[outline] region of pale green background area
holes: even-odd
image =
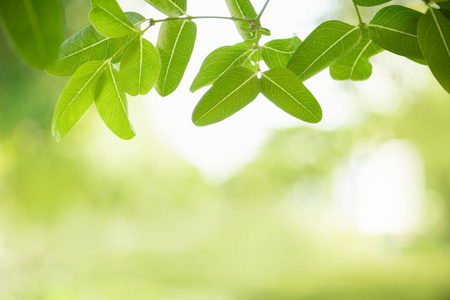
[[[182,97],[182,92],[163,100],[154,93],[147,98],[129,98],[131,114],[138,134],[133,141],[121,141],[111,134],[92,108],[63,143],[57,143],[51,138],[50,125],[54,106],[66,80],[51,77],[26,65],[7,47],[1,47],[0,55],[0,74],[0,299],[78,300],[153,299],[237,300],[422,299],[444,300],[450,298],[450,137],[450,98],[420,65],[406,73],[392,71],[391,66],[409,66],[407,59],[382,54],[374,63],[374,77],[366,83],[338,83],[341,92],[330,97],[319,91],[315,82],[308,83],[324,105],[324,118],[335,119],[333,101],[342,106],[352,106],[355,112],[339,125],[297,126],[274,130],[252,160],[227,179],[217,181],[207,177],[208,173],[179,157],[180,150],[161,138],[161,124],[151,111],[155,104],[175,107],[186,100],[193,109],[196,101]],[[400,140],[411,145],[420,156],[424,169],[424,201],[419,222],[411,230],[398,234],[367,235],[361,232],[350,217],[343,222],[335,216],[336,171],[360,145],[372,144],[376,148],[391,140]],[[68,35],[87,24],[88,3],[66,0]],[[244,130],[237,133],[221,135],[221,139],[230,142],[246,135]],[[319,80],[333,90],[335,85],[325,70]],[[225,164],[230,158],[221,153],[214,157]],[[256,104],[248,108],[256,116],[262,106]],[[186,93],[193,77],[188,75],[184,88]],[[189,120],[191,111],[179,109]],[[227,154],[236,155],[246,150],[242,148]],[[223,127],[211,127],[211,131],[222,132]],[[6,39],[2,30],[0,45],[4,45]],[[197,63],[192,65],[193,73],[201,66]],[[210,149],[206,138],[202,147]],[[201,93],[191,96],[199,100]],[[266,118],[278,117],[275,112]]]

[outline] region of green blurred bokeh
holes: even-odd
[[[450,300],[450,98],[434,83],[402,105],[401,113],[387,116],[371,113],[356,125],[334,131],[326,131],[310,128],[296,128],[277,131],[261,150],[257,158],[227,182],[218,185],[205,182],[198,170],[158,143],[152,133],[140,133],[144,136],[135,142],[114,141],[107,145],[95,140],[101,133],[91,131],[101,124],[89,115],[78,125],[68,141],[58,144],[50,136],[51,117],[55,103],[66,79],[53,78],[24,64],[14,53],[3,30],[0,37],[0,176],[0,299],[80,300],[101,299],[265,300],[394,299]],[[340,228],[331,216],[334,170],[350,155],[354,145],[377,139],[379,143],[393,139],[406,140],[418,150],[425,164],[426,188],[423,222],[415,233],[369,236],[352,229]],[[66,0],[68,36],[87,23],[88,1]]]

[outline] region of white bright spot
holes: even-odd
[[[386,234],[400,234],[412,232],[419,224],[421,216],[420,212],[424,201],[425,187],[423,162],[420,156],[414,148],[406,142],[398,140],[391,140],[379,146],[367,145],[356,149],[349,161],[336,172],[334,195],[336,200],[338,216],[346,226],[355,226],[359,232],[371,235]]]

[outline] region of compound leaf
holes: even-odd
[[[201,126],[209,125],[223,120],[227,118],[240,110],[250,103],[256,98],[260,91],[260,81],[257,76],[257,72],[252,71],[242,66],[237,66],[230,69],[214,83],[214,84],[205,94],[194,109],[192,119],[194,124]]]
[[[207,56],[202,65],[199,72],[195,78],[190,88],[190,91],[193,92],[201,88],[212,84],[222,75],[234,66],[242,65],[246,62],[253,51],[252,49],[246,49],[242,47],[236,46],[225,46],[219,48],[215,50]]]
[[[113,65],[109,62],[101,77],[101,83],[98,91],[96,91],[95,99],[95,103],[99,114],[107,126],[114,134],[120,138],[127,140],[131,139],[136,135],[128,115],[128,105],[125,92],[123,89],[118,72]]]
[[[393,5],[381,9],[374,17],[368,26],[370,37],[376,44],[387,50],[396,54],[410,58],[423,58],[417,39],[417,27],[419,20],[423,14],[415,10],[403,6]]]
[[[286,68],[289,61],[298,47],[301,43],[301,40],[296,36],[291,38],[285,39],[280,39],[269,41],[265,45],[261,46],[262,50],[262,56],[265,62],[269,68],[273,68],[282,67]]]
[[[68,83],[62,93],[57,103],[53,117],[52,126],[52,132],[54,137],[58,142],[66,136],[85,113],[94,101],[94,94],[95,86],[104,70],[107,62],[101,61],[92,61],[85,64],[78,69]]]
[[[159,55],[155,47],[147,40],[141,36],[141,37],[131,44],[125,52],[121,61],[120,70],[121,78],[125,92],[133,96],[137,96],[139,94],[144,95],[148,93],[153,87],[159,74],[161,66],[161,63]]]
[[[91,0],[92,8],[89,14],[89,17],[92,24],[99,33],[105,36],[112,37],[119,37],[131,34],[138,31],[128,19],[117,2],[116,0]]]
[[[372,75],[372,66],[369,61],[371,57],[382,52],[384,50],[373,42],[368,35],[368,29],[364,29],[363,34],[363,38],[357,46],[330,67],[330,73],[332,78],[336,80],[350,80],[359,81],[366,80]]]
[[[113,56],[122,46],[126,44],[129,39],[136,37],[139,33],[133,33],[127,36],[115,38],[106,37],[98,33],[92,25],[87,26],[70,37],[62,43],[60,53],[57,61],[45,68],[50,75],[63,77],[73,75],[80,66],[89,61],[96,60],[105,60]],[[146,18],[136,12],[126,12],[125,14],[130,21],[135,24]],[[120,54],[116,57],[120,60]]]
[[[234,21],[239,33],[244,40],[255,38],[251,34],[252,27],[249,20],[257,18],[257,14],[253,6],[249,0],[225,0],[232,17],[243,19],[248,19],[248,22],[244,21]]]
[[[277,106],[289,114],[297,118],[306,122],[315,123],[319,122],[322,118],[322,110],[318,102],[308,89],[304,86],[300,79],[290,70],[283,68],[276,68],[262,73],[261,86],[262,94]]]
[[[163,23],[160,30],[156,47],[161,58],[161,71],[155,85],[156,91],[163,97],[168,95],[175,91],[181,81],[191,56],[195,43],[197,28],[194,22],[185,19],[181,19]]]
[[[59,0],[2,0],[0,3],[0,17],[10,37],[22,58],[28,63],[34,67],[41,69],[52,63],[57,59],[61,43],[63,39],[63,34],[62,9]]]
[[[447,92],[450,93],[450,20],[445,17],[439,10],[433,9],[429,9],[425,15],[420,20],[418,28],[418,39],[423,54],[433,74],[438,81]]]
[[[163,13],[170,17],[175,17],[179,16],[187,14],[186,13],[187,7],[186,0],[144,0],[148,3]]]
[[[367,6],[367,7],[380,5],[392,1],[390,0],[355,0],[355,3],[360,6]]]
[[[328,67],[354,48],[355,48],[361,39],[362,34],[359,28],[340,21],[327,21],[318,26],[300,45],[289,62],[288,67],[293,72],[299,77],[301,81],[304,81]]]

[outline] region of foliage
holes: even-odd
[[[379,9],[368,25],[360,18],[359,7],[377,7],[391,0],[352,0],[360,22],[356,26],[335,20],[327,21],[319,25],[303,42],[297,37],[276,40],[260,45],[262,35],[270,35],[270,30],[261,27],[261,18],[269,2],[257,13],[250,0],[225,0],[232,17],[188,16],[186,0],[145,0],[151,5],[169,17],[159,20],[146,18],[135,12],[124,13],[116,0],[91,0],[92,9],[88,15],[92,24],[76,33],[61,44],[62,28],[60,3],[56,0],[0,1],[0,16],[18,51],[28,63],[55,76],[72,76],[56,105],[52,126],[53,136],[58,140],[64,138],[94,102],[102,119],[114,134],[123,139],[132,139],[135,133],[128,114],[127,94],[134,96],[146,94],[154,87],[163,98],[174,92],[180,84],[194,49],[197,29],[194,19],[213,18],[233,20],[244,42],[218,48],[207,56],[189,90],[194,92],[203,87],[213,85],[200,100],[191,117],[196,125],[203,126],[221,121],[237,112],[251,102],[261,93],[278,107],[300,120],[315,123],[321,120],[322,112],[318,102],[302,83],[330,66],[331,76],[337,80],[367,80],[372,72],[371,57],[385,50],[408,58],[415,62],[428,65],[434,76],[444,89],[450,94],[450,0],[423,1],[429,9],[423,13],[401,5],[389,5]],[[162,22],[156,47],[143,37],[144,32]],[[263,62],[270,70],[262,70]]]

